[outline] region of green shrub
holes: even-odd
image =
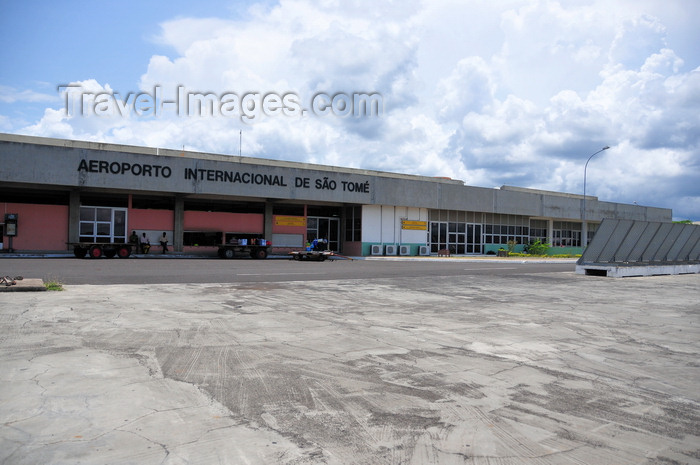
[[[551,245],[547,243],[543,243],[538,240],[526,246],[526,252],[531,255],[546,255]]]
[[[59,282],[54,280],[50,280],[46,282],[45,281],[44,285],[48,291],[63,291],[64,289],[62,283]]]

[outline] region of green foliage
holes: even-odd
[[[551,245],[547,243],[543,243],[538,240],[526,246],[526,252],[530,255],[546,255]]]
[[[53,280],[51,280],[46,282],[45,281],[44,285],[48,291],[62,291],[64,290],[63,286],[60,282]]]

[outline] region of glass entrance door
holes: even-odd
[[[431,253],[436,253],[440,250],[444,249],[448,249],[451,253],[460,255],[465,254],[480,254],[483,252],[482,243],[482,224],[477,224],[454,222],[430,222],[430,229]]]
[[[466,253],[469,254],[473,253],[475,254],[479,254],[483,253],[482,242],[482,224],[467,224],[466,249]]]
[[[440,250],[448,248],[447,237],[448,222],[430,222],[430,228],[431,253],[436,253]]]
[[[340,219],[335,217],[307,217],[307,242],[311,243],[315,239],[325,239],[327,242],[327,248],[332,251],[339,252],[340,248],[339,238],[340,236]]]

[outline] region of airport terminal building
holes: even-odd
[[[445,249],[456,255],[488,255],[517,242],[516,250],[537,239],[551,243],[553,253],[579,253],[604,218],[669,222],[673,217],[670,209],[600,201],[595,197],[544,191],[505,186],[498,188],[473,187],[456,180],[244,157],[78,141],[0,134],[0,201],[3,250],[42,252],[68,251],[75,242],[126,243],[132,231],[148,237],[158,253],[159,238],[165,233],[172,251],[214,255],[218,244],[263,238],[271,241],[273,254],[299,250],[314,238],[327,240],[329,249],[347,255],[429,255]]]

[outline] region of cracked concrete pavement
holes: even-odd
[[[579,276],[572,272],[508,276],[431,277],[341,281],[221,284],[69,286],[62,292],[0,294],[0,463],[7,464],[533,464],[700,464],[700,374],[697,363],[700,344],[700,275],[614,279]]]

